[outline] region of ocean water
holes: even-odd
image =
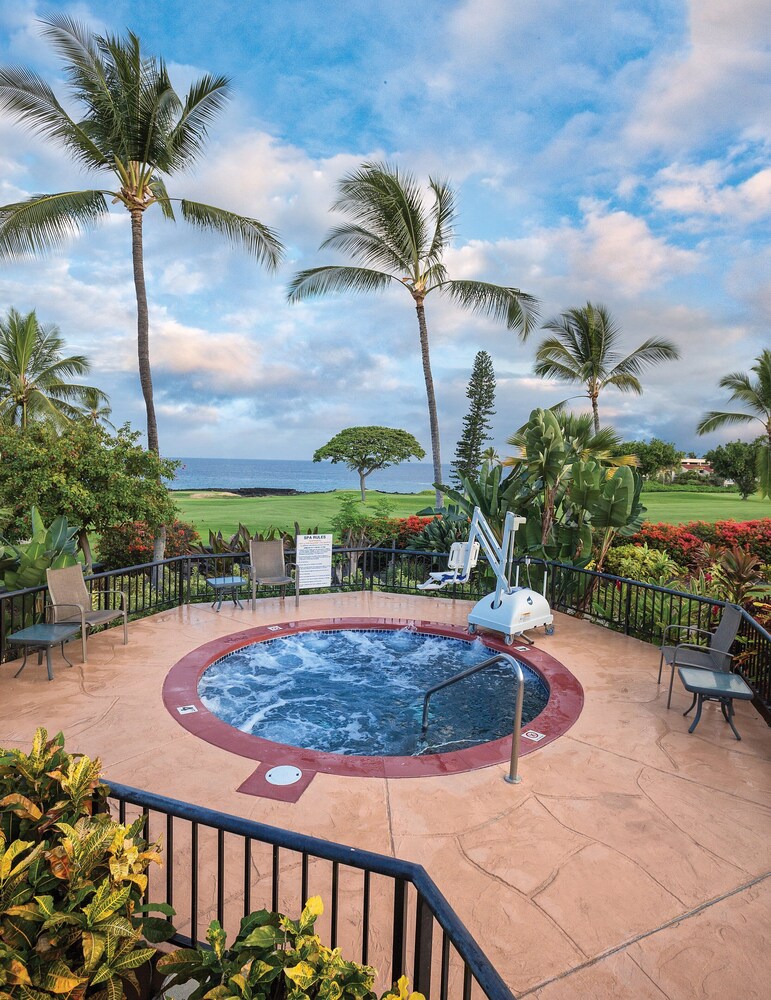
[[[183,490],[198,489],[289,488],[304,492],[323,492],[339,489],[359,489],[358,475],[341,464],[295,460],[264,460],[209,458],[181,458],[182,465],[169,485],[173,489]],[[431,464],[410,462],[372,473],[367,479],[367,489],[398,493],[414,493],[432,489],[433,473]],[[450,482],[450,466],[443,466],[444,482]]]

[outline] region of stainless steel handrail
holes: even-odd
[[[518,774],[518,765],[522,712],[524,693],[524,676],[522,668],[519,662],[509,654],[499,653],[490,658],[463,671],[443,681],[429,689],[424,696],[421,737],[425,737],[428,727],[428,712],[430,698],[434,693],[501,661],[508,662],[514,669],[517,680],[517,687],[512,735],[512,745],[509,774],[503,777],[507,782],[516,784],[520,782],[521,778]]]

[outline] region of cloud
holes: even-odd
[[[746,179],[736,184],[724,183],[727,169],[715,161],[708,161],[702,164],[682,166],[674,164],[660,171],[654,181],[653,200],[659,210],[680,215],[703,215],[726,219],[732,223],[743,222],[754,223],[771,213],[771,168],[767,167],[756,172]]]

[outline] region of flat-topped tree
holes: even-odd
[[[166,219],[175,220],[173,203],[178,201],[181,217],[197,228],[217,232],[254,255],[258,261],[273,269],[283,250],[275,233],[257,220],[208,205],[169,196],[163,179],[190,167],[203,155],[209,126],[227,101],[229,82],[225,76],[204,75],[194,82],[183,99],[174,91],[163,60],[142,53],[139,38],[130,31],[124,37],[96,35],[64,14],[42,19],[43,32],[63,61],[70,105],[78,110],[76,119],[70,116],[47,83],[30,69],[10,67],[0,68],[0,107],[27,128],[64,148],[82,169],[111,173],[117,186],[39,195],[0,208],[0,258],[37,254],[64,243],[67,238],[106,219],[110,202],[121,204],[130,214],[133,270],[137,307],[138,369],[146,408],[148,448],[158,454],[159,448],[149,352],[149,325],[143,254],[143,220],[146,210],[157,204]]]
[[[351,470],[357,472],[359,476],[362,503],[366,500],[365,480],[371,473],[409,460],[414,457],[420,459],[425,458],[425,452],[414,436],[403,430],[377,426],[362,426],[343,429],[323,446],[315,451],[313,461],[329,460],[334,464],[342,462]]]
[[[435,485],[442,482],[438,414],[431,366],[424,300],[432,291],[441,293],[460,306],[501,321],[525,339],[536,315],[536,300],[519,289],[468,279],[450,280],[442,259],[453,241],[456,213],[454,192],[447,182],[429,178],[429,199],[413,177],[388,164],[366,163],[338,183],[339,197],[332,207],[346,217],[346,221],[332,229],[320,247],[340,250],[351,255],[358,266],[325,265],[298,272],[290,284],[288,298],[292,302],[337,291],[365,292],[382,290],[394,283],[402,285],[412,296],[417,314],[423,370],[427,396]],[[436,503],[440,508],[444,494],[437,488]]]

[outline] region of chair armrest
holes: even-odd
[[[704,653],[717,653],[726,656],[730,661],[733,657],[730,651],[717,649],[716,647],[706,647],[698,644],[688,643],[681,643],[674,647],[673,665],[677,664],[677,658],[679,650],[695,650]]]
[[[123,610],[127,607],[127,595],[125,591],[118,589],[107,589],[98,591],[101,594],[119,594],[121,598],[120,609]]]
[[[666,644],[665,640],[668,632],[671,630],[676,630],[705,635],[709,635],[713,634],[709,630],[700,629],[694,626],[670,624],[665,627],[662,638],[662,645]]]
[[[71,609],[77,611],[80,615],[82,624],[85,625],[85,617],[86,611],[80,604],[54,603],[50,603],[45,606],[44,612],[47,616],[48,610]]]

